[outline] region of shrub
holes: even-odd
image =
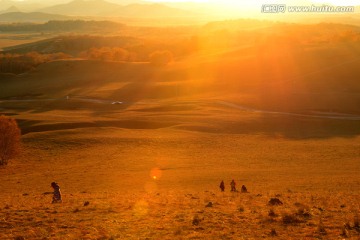
[[[19,128],[15,119],[3,116],[0,116],[0,165],[7,165],[9,160],[16,156],[20,151],[20,144],[21,132]]]
[[[282,218],[282,220],[285,225],[292,224],[297,224],[302,222],[296,215],[292,214],[285,214]]]
[[[354,225],[355,231],[356,229],[359,233],[360,231],[360,220],[358,215],[357,214],[354,218]]]
[[[323,223],[321,219],[320,220],[318,227],[318,230],[319,234],[324,235],[328,234],[327,233],[327,232]]]
[[[96,60],[109,61],[127,61],[131,60],[131,54],[126,50],[122,48],[115,48],[104,47],[100,48],[91,48],[86,51],[80,53],[79,56],[86,59]]]
[[[278,216],[274,211],[273,209],[270,209],[268,215],[270,217],[277,217]]]

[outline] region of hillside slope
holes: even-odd
[[[4,13],[0,14],[0,21],[3,22],[46,22],[52,20],[67,20],[72,19],[72,17],[56,14],[51,14],[39,12],[32,12],[28,13],[20,12],[6,12],[8,13]]]

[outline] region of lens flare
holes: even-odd
[[[158,168],[153,168],[150,172],[150,177],[154,180],[159,180],[161,178],[162,174],[162,170]]]

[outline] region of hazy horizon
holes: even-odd
[[[291,0],[286,2],[286,8],[293,6],[302,8],[311,7],[312,5],[321,6],[353,6],[355,10],[347,12],[307,12],[301,10],[297,12],[290,12],[286,9],[282,12],[272,13],[267,12],[269,6],[272,7],[277,4],[282,4],[282,1],[272,0],[266,0],[258,1],[244,0],[240,1],[234,0],[179,0],[82,0],[86,2],[93,2],[92,4],[84,7],[92,11],[87,11],[82,7],[77,8],[73,7],[66,9],[48,9],[56,6],[60,7],[63,4],[74,2],[74,0],[61,0],[57,1],[53,0],[48,1],[42,0],[25,0],[19,1],[3,0],[1,1],[0,11],[5,11],[14,6],[20,11],[25,12],[40,12],[74,16],[102,16],[106,17],[123,16],[123,12],[115,12],[111,13],[111,9],[118,7],[112,7],[108,7],[104,10],[96,4],[118,4],[119,7],[137,3],[150,5],[157,3],[162,4],[175,9],[189,11],[189,13],[184,15],[199,17],[208,17],[209,19],[244,18],[257,18],[266,19],[271,18],[285,20],[300,19],[304,17],[308,18],[309,13],[317,15],[312,17],[326,18],[330,15],[335,15],[338,17],[351,16],[358,17],[360,0],[348,0],[344,1],[336,0]],[[168,11],[159,9],[153,16]],[[141,17],[142,13],[135,13],[133,15]]]

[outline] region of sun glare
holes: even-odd
[[[264,0],[253,2],[255,1],[247,0],[241,0],[243,1],[235,0],[184,0],[147,0],[145,1],[152,2],[165,2],[163,3],[170,2],[174,3],[177,2],[200,3],[210,3],[220,5],[233,5],[231,6],[247,5],[251,4],[254,5],[258,5],[259,3],[263,4],[278,3],[283,3],[283,1],[273,0]],[[311,0],[308,2],[312,2],[318,4],[329,4],[341,6],[350,6],[360,5],[360,0]],[[304,3],[304,1],[298,0],[292,0],[287,2],[287,3],[298,4]]]
[[[149,2],[199,2],[203,3],[204,2],[208,2],[208,0],[194,0],[188,1],[190,0],[146,0]]]
[[[353,6],[360,5],[360,1],[358,0],[313,0],[314,3],[319,4],[330,4],[340,6]]]

